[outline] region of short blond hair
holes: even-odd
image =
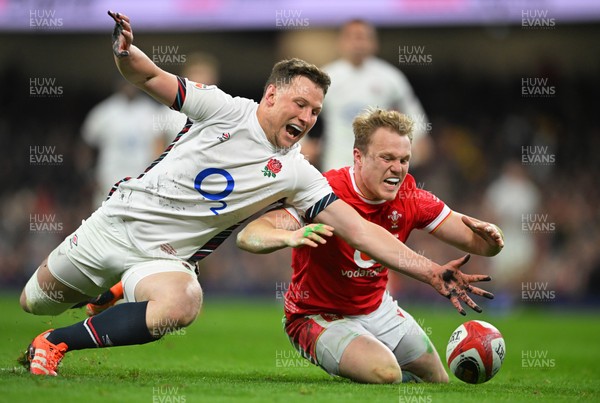
[[[378,128],[385,127],[390,129],[400,135],[407,135],[412,144],[413,134],[413,121],[406,115],[393,110],[386,110],[378,108],[368,108],[366,111],[357,116],[352,123],[355,140],[353,146],[365,154],[371,141],[371,136]]]

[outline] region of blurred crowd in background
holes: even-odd
[[[599,304],[600,298],[600,194],[598,183],[600,168],[600,123],[595,118],[600,82],[600,74],[574,75],[566,73],[551,58],[539,63],[537,72],[525,71],[497,77],[487,71],[468,73],[436,66],[435,75],[424,68],[400,66],[397,59],[387,61],[405,72],[429,119],[426,130],[432,141],[431,157],[411,171],[419,186],[434,193],[455,210],[499,224],[507,238],[505,250],[495,258],[474,257],[463,269],[468,272],[490,273],[494,282],[484,285],[497,294],[496,304],[553,303]],[[0,146],[3,152],[0,164],[0,289],[20,290],[45,256],[98,206],[96,167],[100,159],[98,146],[84,140],[85,120],[92,109],[112,94],[112,88],[90,85],[69,86],[64,81],[65,93],[42,96],[31,95],[31,87],[52,89],[52,83],[31,82],[31,74],[23,72],[17,60],[4,59],[0,65]],[[279,300],[290,279],[290,250],[256,256],[237,250],[234,236],[201,263],[200,280],[207,295],[261,296]],[[440,263],[461,256],[460,252],[442,244],[427,234],[416,233],[407,242],[414,250]],[[432,301],[433,290],[412,280],[392,273],[391,290],[400,301]],[[264,82],[274,60],[263,60],[261,75],[248,77],[247,86],[239,91],[222,77],[224,89],[234,95],[244,95],[259,100]],[[154,129],[166,129],[168,109],[154,111]],[[526,81],[526,77],[545,78],[540,82]],[[165,144],[175,134],[164,133]],[[179,70],[180,66],[163,66],[168,70]],[[103,60],[111,53],[107,43]],[[387,36],[402,34],[387,30]],[[105,73],[112,78],[117,69]]]

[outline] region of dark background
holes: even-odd
[[[600,128],[597,117],[600,74],[599,24],[577,24],[558,21],[553,29],[526,29],[519,25],[435,27],[379,27],[380,56],[405,72],[429,117],[435,148],[434,159],[412,171],[418,181],[456,210],[490,221],[496,220],[485,194],[509,161],[522,161],[524,147],[535,145],[546,147],[546,154],[554,155],[554,164],[522,167],[529,181],[539,192],[542,200],[535,211],[524,211],[512,218],[521,224],[523,214],[543,214],[554,230],[527,233],[534,240],[535,259],[515,274],[505,275],[486,258],[474,258],[464,270],[491,273],[497,285],[491,287],[500,297],[493,306],[532,303],[521,296],[525,286],[547,287],[554,297],[544,306],[597,305],[600,276],[600,195],[598,191]],[[91,183],[95,153],[81,141],[80,127],[89,109],[111,94],[117,73],[112,57],[110,42],[111,25],[109,20],[105,33],[60,32],[0,32],[0,170],[0,288],[20,290],[42,259],[91,212]],[[284,57],[298,56],[320,65],[336,58],[333,25],[297,30],[260,30],[161,32],[136,32],[135,44],[150,55],[154,46],[178,46],[177,54],[186,55],[199,50],[214,54],[220,61],[220,87],[229,93],[259,100],[265,80],[274,62]],[[289,250],[266,256],[252,256],[236,249],[232,238],[223,247],[204,261],[200,279],[207,294],[248,295],[278,299],[278,290],[290,282]],[[428,236],[419,234],[408,242],[414,249],[439,262],[460,256],[460,252],[431,241]],[[400,301],[410,298],[431,299],[431,289],[394,275],[391,288]],[[398,46],[425,46],[425,53],[432,56],[432,64],[407,67],[398,63]],[[51,78],[63,90],[59,97],[31,97],[30,80],[41,77]],[[523,97],[523,80],[530,77],[544,78],[555,91],[551,97]],[[50,145],[62,158],[60,165],[31,165],[30,148]],[[31,231],[31,214],[47,214],[62,231]],[[182,66],[165,64],[163,68],[177,73]]]

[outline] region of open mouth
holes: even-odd
[[[294,137],[294,138],[299,136],[303,132],[302,128],[297,125],[293,124],[287,124],[286,126],[286,130],[290,135]]]
[[[387,184],[394,186],[398,185],[400,181],[400,178],[395,177],[392,177],[384,179],[384,182]]]

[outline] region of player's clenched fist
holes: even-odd
[[[117,12],[108,11],[108,14],[115,20],[115,25],[112,36],[112,45],[115,56],[119,58],[129,56],[129,49],[133,41],[133,35],[130,23],[129,17],[126,16]]]
[[[504,246],[504,237],[502,232],[498,226],[490,223],[478,220],[474,218],[463,215],[461,218],[464,224],[470,228],[474,233],[486,242],[492,251],[492,256],[500,252]]]

